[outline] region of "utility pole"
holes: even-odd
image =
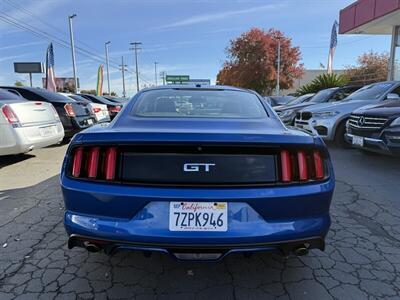
[[[155,85],[157,86],[158,85],[157,78],[157,66],[158,62],[154,62],[155,70]]]
[[[109,41],[105,43],[105,47],[106,63],[107,75],[108,91],[108,95],[111,96],[110,80],[109,67],[109,62],[108,47],[111,42]]]
[[[123,91],[123,97],[126,98],[126,94],[125,81],[125,71],[127,71],[126,67],[128,66],[124,64],[124,59],[122,55],[121,59],[121,63],[120,68],[121,66],[120,70],[122,71],[122,75]]]
[[[73,15],[68,16],[69,23],[70,41],[71,50],[72,56],[73,72],[74,82],[75,84],[74,89],[74,93],[77,93],[78,89],[77,73],[76,68],[76,60],[75,53],[74,38],[72,24],[72,19],[78,15],[75,14],[71,14]]]
[[[136,75],[136,79],[137,91],[139,91],[139,75],[138,64],[138,60],[137,51],[141,49],[141,48],[138,47],[143,43],[139,42],[132,42],[129,44],[133,46],[134,47],[130,49],[133,50],[134,50],[135,58],[135,63]]]
[[[160,72],[160,77],[161,77],[163,81],[163,85],[165,85],[165,77],[166,73],[167,72],[164,71]]]
[[[276,92],[276,96],[279,96],[280,92],[280,73],[281,55],[281,43],[279,38],[278,40],[278,51],[277,68],[277,75]]]

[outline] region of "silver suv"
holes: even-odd
[[[297,113],[295,121],[295,126],[312,132],[317,132],[324,140],[333,141],[342,146],[346,146],[347,144],[344,136],[346,131],[346,123],[352,111],[364,106],[374,104],[384,100],[398,98],[400,94],[400,81],[388,81],[372,84],[364,87],[356,91],[340,102],[319,104],[302,110]]]

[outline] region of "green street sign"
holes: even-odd
[[[189,75],[166,75],[166,81],[169,82],[180,82],[189,81]]]

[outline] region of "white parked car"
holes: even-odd
[[[0,156],[5,155],[10,155],[24,153],[28,152],[34,149],[45,147],[59,143],[64,139],[64,130],[57,113],[52,104],[46,102],[34,101],[28,101],[17,95],[4,90],[0,89]]]
[[[99,104],[97,103],[91,102],[81,96],[75,94],[67,93],[60,93],[74,100],[82,102],[87,102],[91,109],[93,114],[94,115],[97,122],[97,123],[110,122],[111,120],[107,105],[103,104]]]

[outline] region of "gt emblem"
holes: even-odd
[[[185,163],[183,167],[184,172],[200,172],[205,171],[203,172],[208,172],[210,171],[210,167],[216,165],[213,163]]]

